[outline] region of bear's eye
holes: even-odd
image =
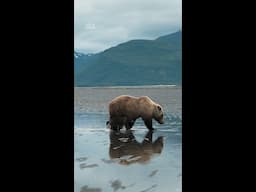
[[[159,106],[157,106],[159,111],[161,111],[161,107]]]

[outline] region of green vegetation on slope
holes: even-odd
[[[181,39],[181,31],[175,33],[157,38],[156,40],[132,40],[106,50],[100,53],[89,56],[85,56],[75,59],[75,86],[107,86],[130,85],[146,85],[169,84],[174,84],[181,85],[182,54]]]

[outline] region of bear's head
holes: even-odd
[[[160,105],[156,105],[155,104],[153,113],[153,117],[159,124],[163,124],[164,123],[163,116],[163,110],[161,106]]]

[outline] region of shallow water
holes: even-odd
[[[131,131],[122,130],[119,132],[112,131],[106,128],[106,122],[108,119],[108,113],[75,113],[75,143],[74,170],[75,192],[109,192],[113,191],[136,192],[177,192],[181,191],[181,181],[182,177],[181,156],[182,129],[181,118],[170,113],[165,115],[165,124],[160,125],[153,121],[155,132],[149,132],[145,126],[142,120],[138,119]]]

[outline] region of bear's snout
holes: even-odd
[[[158,121],[160,125],[161,124],[164,124],[164,120],[162,119]]]

